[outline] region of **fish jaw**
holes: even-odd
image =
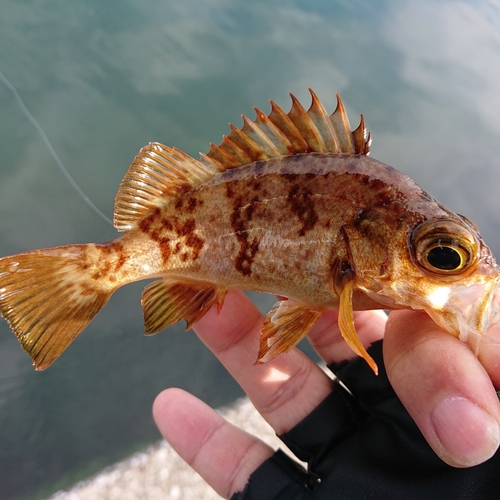
[[[430,280],[423,276],[414,274],[407,280],[398,280],[385,277],[373,280],[377,283],[376,290],[365,289],[365,293],[388,309],[392,310],[402,308],[407,308],[417,310],[424,310],[434,321],[438,325],[448,332],[466,342],[470,334],[483,337],[492,326],[500,322],[500,268],[493,259],[488,258],[483,260],[472,274],[456,281],[448,281]]]
[[[425,296],[427,304],[423,307],[436,323],[466,343],[470,333],[484,335],[490,327],[500,321],[500,275],[481,282],[470,284],[450,284],[437,287]]]
[[[484,335],[491,326],[500,322],[500,276],[499,269],[495,266],[494,270],[490,268],[490,275],[477,276],[476,279],[463,283],[428,284],[424,293],[407,304],[414,309],[424,309],[436,323],[447,331],[466,342],[470,334]]]

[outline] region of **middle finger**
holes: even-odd
[[[338,326],[338,311],[327,311],[318,319],[308,336],[310,343],[322,359],[328,364],[352,358],[356,356],[355,354],[343,339]],[[362,344],[366,347],[377,340],[383,338],[387,320],[387,316],[383,310],[373,310],[371,311],[362,311],[354,312],[355,329]]]

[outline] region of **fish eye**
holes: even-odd
[[[463,250],[450,246],[439,245],[429,249],[428,250],[425,256],[425,258],[430,266],[435,269],[445,271],[451,271],[461,269],[466,261],[467,255],[463,255]]]
[[[474,270],[477,264],[477,258],[479,251],[479,241],[472,232],[465,226],[456,221],[449,219],[436,219],[419,224],[412,232],[409,242],[411,255],[414,262],[424,273],[433,277],[439,277],[460,278]]]

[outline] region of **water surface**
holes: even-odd
[[[228,132],[228,120],[241,127],[241,112],[253,118],[253,104],[268,113],[268,98],[289,110],[289,91],[308,105],[307,87],[312,87],[330,111],[335,107],[335,92],[340,91],[354,126],[363,112],[373,137],[372,156],[405,172],[444,204],[474,220],[495,253],[500,255],[498,223],[500,172],[496,148],[500,141],[500,13],[497,1],[346,0],[342,1],[251,1],[81,0],[77,2],[4,0],[0,9],[0,71],[11,81],[75,180],[101,210],[110,218],[118,184],[138,150],[149,141],[159,141],[195,156]],[[150,338],[144,338],[139,297],[144,284],[135,284],[118,291],[97,318],[48,371],[37,374],[4,321],[0,321],[0,499],[42,498],[158,438],[150,413],[153,397],[165,386],[181,386],[214,405],[226,403],[240,394],[236,385],[192,332],[184,332],[181,324]],[[21,112],[11,92],[0,83],[0,255],[48,246],[113,239],[117,233],[83,204],[62,175],[36,130]]]

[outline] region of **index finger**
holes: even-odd
[[[281,355],[263,365],[254,365],[258,353],[261,327],[263,323],[263,316],[242,292],[231,292],[227,297],[220,315],[214,308],[195,324],[194,328],[202,340],[216,355],[245,391],[263,417],[271,424],[278,434],[288,431],[304,418],[326,398],[333,388],[333,382],[312,360],[296,349]],[[343,339],[338,328],[336,311],[328,311],[319,318],[308,336],[313,347],[327,364],[350,358],[355,356]],[[387,316],[381,311],[363,311],[354,313],[356,328],[363,344],[367,345],[383,337]]]
[[[268,421],[278,434],[286,432],[307,416],[332,390],[333,384],[330,378],[308,357],[296,348],[262,365],[255,365],[259,346],[260,332],[263,322],[263,317],[257,309],[242,292],[234,291],[227,294],[222,310],[218,313],[217,308],[213,308],[192,327],[204,343],[210,348],[245,391],[263,417]]]

